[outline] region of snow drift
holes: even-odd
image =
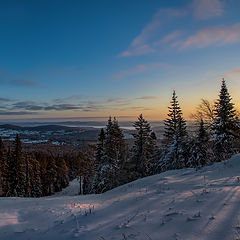
[[[240,155],[236,155],[227,161],[206,167],[198,171],[191,169],[174,170],[135,181],[99,195],[76,196],[79,187],[76,179],[64,191],[53,196],[35,199],[31,198],[0,198],[0,240],[24,240],[28,239],[45,240],[56,239],[105,240],[134,240],[151,240],[171,240],[175,239],[192,240],[223,240],[240,239]]]

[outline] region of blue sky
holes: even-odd
[[[175,88],[186,119],[203,97],[213,101],[217,96],[221,79],[225,77],[230,91],[238,108],[240,84],[238,80],[240,75],[240,19],[239,14],[240,2],[236,0],[209,0],[155,1],[151,0],[91,1],[10,1],[0,1],[0,27],[1,31],[0,46],[0,104],[0,118],[93,117],[102,117],[111,115],[122,116],[135,116],[142,113],[149,119],[161,119],[165,117],[173,88]]]

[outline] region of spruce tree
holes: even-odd
[[[113,130],[113,124],[111,116],[110,116],[107,123],[106,128],[106,137],[104,143],[104,155],[105,161],[112,162],[114,161],[115,154],[114,151]],[[106,159],[107,157],[107,161]]]
[[[188,162],[188,164],[187,162],[188,167],[192,167],[198,169],[210,163],[211,161],[212,156],[211,151],[209,140],[209,135],[205,128],[203,119],[201,119],[199,123],[199,127],[196,138],[191,140],[190,151]]]
[[[56,159],[56,180],[54,185],[56,193],[62,190],[62,188],[63,188],[67,187],[69,182],[68,173],[68,169],[65,161],[63,157],[59,157],[59,155]]]
[[[239,136],[238,132],[239,130],[238,125],[238,121],[236,117],[236,111],[234,108],[234,104],[232,103],[232,99],[228,91],[225,80],[223,78],[220,91],[219,96],[215,103],[214,116],[214,121],[212,125],[213,137],[214,145],[214,149],[216,157],[216,161],[220,161],[232,154],[234,152],[232,146],[234,142]]]
[[[11,153],[10,148],[7,155],[7,163],[8,165],[7,176],[9,188],[7,194],[7,196],[17,196],[21,197],[25,196],[26,178],[26,166],[22,151],[22,146],[21,141],[18,134],[17,133],[14,143],[13,151]]]
[[[106,134],[103,146],[103,154],[100,161],[98,160],[99,164],[97,168],[95,166],[95,173],[93,183],[93,193],[100,193],[112,189],[120,184],[119,177],[120,169],[122,168],[125,158],[124,152],[125,148],[124,137],[122,132],[115,117],[113,120],[110,116],[106,127]],[[95,161],[96,163],[96,158]]]
[[[186,128],[186,122],[182,116],[182,111],[179,105],[175,91],[173,93],[170,107],[168,107],[169,110],[168,117],[165,121],[165,131],[164,133],[166,145],[165,144],[165,149],[159,163],[159,166],[161,169],[163,171],[171,169],[179,169],[186,166],[187,156],[186,139],[187,135]]]
[[[17,172],[16,186],[17,196],[23,197],[24,196],[25,196],[26,175],[26,167],[23,155],[22,148],[22,144],[19,136],[17,133],[16,138],[14,143],[13,158],[17,169],[16,173]]]
[[[113,141],[113,145],[115,164],[119,167],[121,167],[124,161],[124,146],[125,148],[124,136],[122,130],[121,130],[117,120],[114,116],[112,128]]]
[[[84,169],[82,173],[83,179],[82,193],[84,194],[88,194],[91,193],[92,187],[92,182],[94,175],[94,158],[95,146],[93,145],[89,145],[87,149],[84,153]]]
[[[31,156],[27,154],[26,156],[25,154],[25,163],[26,169],[25,173],[26,177],[25,184],[25,195],[23,196],[27,197],[31,197],[32,196],[31,193],[31,177],[32,177],[31,175],[32,171]]]
[[[2,140],[0,136],[0,196],[5,196],[8,190],[7,177],[7,161],[6,159],[5,148]]]
[[[102,128],[98,137],[98,141],[96,146],[95,157],[95,165],[98,166],[101,162],[102,158],[104,154],[104,142],[106,137],[105,134],[104,129]]]
[[[46,188],[46,194],[48,195],[52,195],[50,194],[54,193],[54,184],[56,180],[57,174],[56,168],[56,163],[55,159],[51,156],[49,157],[47,157],[47,163],[45,173],[44,180],[44,184]]]
[[[7,178],[8,188],[6,194],[7,197],[17,196],[16,189],[16,166],[12,157],[11,151],[10,147],[8,147],[7,156],[6,155],[7,167]]]
[[[31,196],[34,197],[41,197],[42,195],[41,177],[40,166],[39,162],[37,160],[34,155],[31,155],[30,159],[31,169],[30,173],[31,185]]]
[[[133,160],[135,171],[139,177],[143,177],[148,175],[149,165],[150,158],[153,156],[155,147],[155,143],[156,137],[154,133],[152,132],[150,124],[144,119],[142,114],[140,114],[138,118],[138,122],[137,120],[133,125],[135,127],[136,133],[133,134],[134,140],[134,145],[132,150],[133,154]]]
[[[182,111],[179,105],[175,91],[174,89],[171,102],[171,106],[167,108],[169,109],[168,118],[164,121],[165,125],[165,131],[164,135],[166,140],[171,143],[173,140],[174,136],[178,135],[179,138],[183,138],[187,135],[186,130],[186,122],[183,118],[182,115]]]

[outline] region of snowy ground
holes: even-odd
[[[54,196],[37,199],[21,198],[0,198],[0,240],[25,240],[29,239],[44,240],[56,239],[105,240],[115,239],[120,240],[201,240],[233,240],[240,239],[240,155],[236,155],[226,163],[219,163],[196,172],[194,169],[188,169],[172,171],[142,179],[125,185],[100,195],[72,196],[78,192],[78,184],[75,180],[68,188]]]

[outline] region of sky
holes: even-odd
[[[175,89],[185,118],[189,119],[202,98],[212,101],[217,98],[222,78],[224,77],[236,107],[240,108],[240,19],[239,15],[240,1],[236,0],[121,0],[92,0],[86,1],[68,0],[43,0],[39,1],[25,0],[2,0],[0,6],[0,119],[69,118],[81,117],[86,118],[92,118],[116,116],[120,119],[133,119],[141,113],[149,120],[160,120],[165,118],[173,90]]]

